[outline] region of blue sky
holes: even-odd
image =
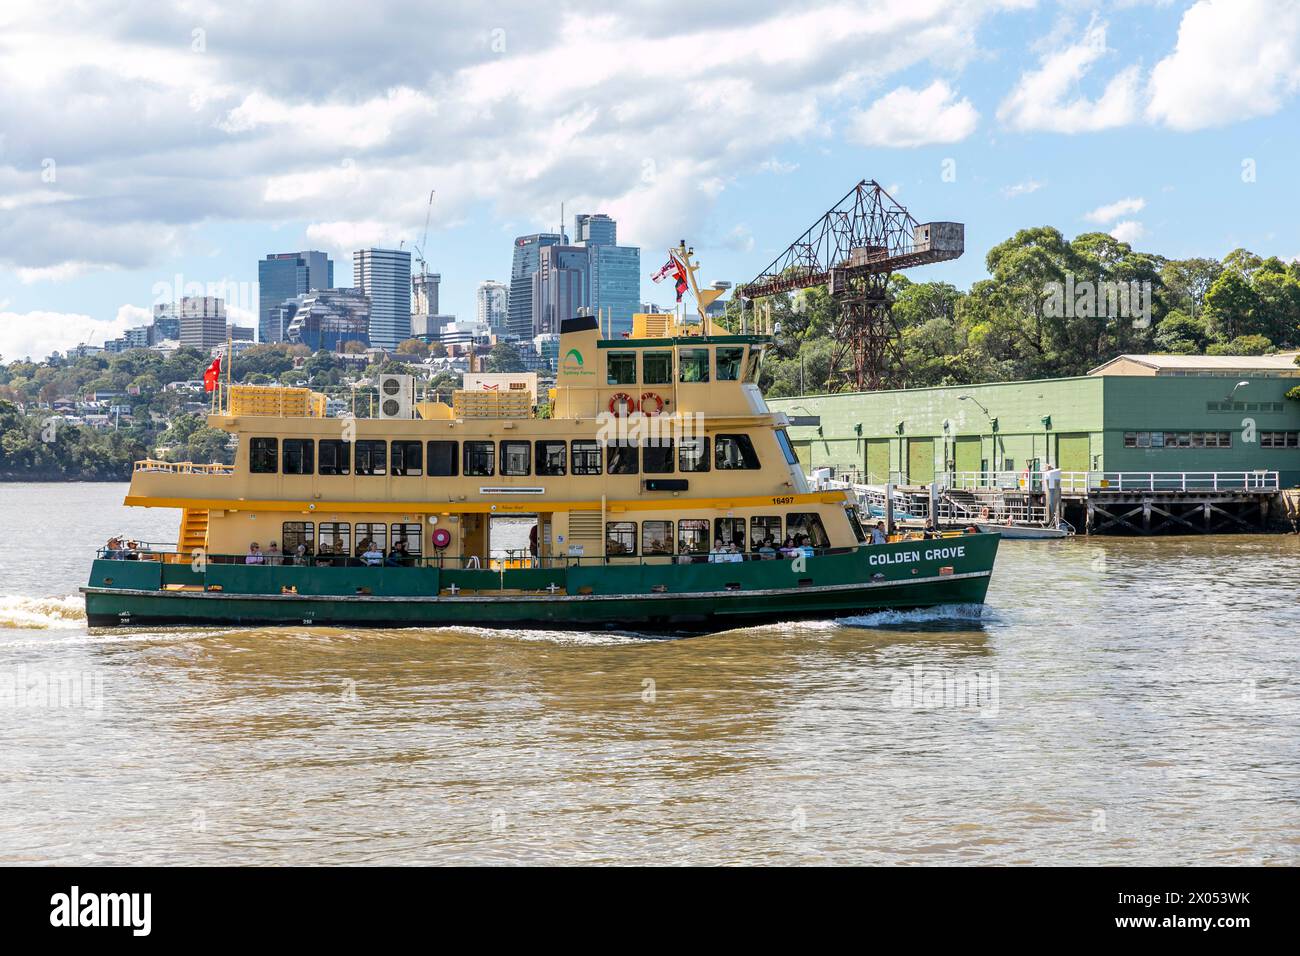
[[[860,178],[878,179],[919,219],[966,222],[967,255],[955,262],[913,270],[912,277],[968,285],[984,275],[984,252],[1022,227],[1049,224],[1070,235],[1098,229],[1165,256],[1222,255],[1239,245],[1289,259],[1300,255],[1295,156],[1300,155],[1300,0],[1200,0],[1194,3],[898,0],[832,4],[722,0],[684,17],[667,17],[655,2],[593,3],[446,5],[423,13],[407,3],[374,0],[364,18],[324,3],[284,3],[261,9],[195,3],[160,9],[8,4],[0,16],[0,263],[0,356],[35,355],[120,334],[176,283],[230,283],[237,318],[252,325],[257,260],[267,253],[321,247],[334,256],[337,283],[351,283],[351,248],[419,239],[429,189],[438,189],[426,254],[443,279],[443,311],[471,316],[478,281],[508,278],[512,236],[557,226],[560,212],[607,212],[619,219],[621,242],[641,245],[645,298],[666,298],[648,279],[671,241],[685,236],[701,255],[703,279],[749,280]]]

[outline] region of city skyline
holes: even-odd
[[[188,295],[178,284],[255,286],[253,263],[272,250],[317,249],[344,263],[355,249],[422,245],[429,269],[443,274],[442,312],[474,316],[477,282],[506,273],[505,244],[515,236],[568,230],[560,208],[603,211],[618,221],[621,240],[642,250],[640,299],[657,297],[647,278],[668,246],[684,236],[700,255],[702,281],[747,282],[859,179],[876,178],[920,219],[966,222],[967,255],[927,270],[923,278],[966,287],[985,276],[984,255],[1019,229],[1049,224],[1069,236],[1100,230],[1161,256],[1220,256],[1239,246],[1289,259],[1300,255],[1300,223],[1277,213],[1295,202],[1288,172],[1300,143],[1294,108],[1300,85],[1300,22],[1288,0],[1054,3],[1043,0],[865,4],[849,18],[839,6],[772,1],[748,8],[741,24],[726,8],[694,12],[690,21],[666,23],[649,10],[568,9],[557,17],[520,2],[485,11],[376,10],[374,31],[359,39],[326,29],[328,8],[307,18],[291,3],[258,15],[220,5],[97,16],[50,17],[48,6],[10,4],[0,16],[0,78],[13,93],[0,107],[0,356],[35,355],[116,337],[147,322],[154,302]],[[307,32],[273,57],[255,39],[290,25]],[[227,296],[233,321],[256,326],[256,297]],[[88,81],[100,89],[102,109],[78,109],[67,93]],[[426,243],[422,235],[430,189],[436,188]],[[578,51],[603,51],[576,70]]]

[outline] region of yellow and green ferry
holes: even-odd
[[[786,435],[784,414],[770,412],[756,383],[771,330],[734,334],[712,327],[705,308],[717,292],[697,289],[690,253],[678,249],[700,308],[698,322],[672,314],[636,314],[630,338],[605,338],[595,317],[576,317],[561,323],[558,372],[545,418],[526,378],[492,384],[472,375],[448,401],[418,401],[413,381],[385,375],[379,383],[379,418],[329,417],[325,397],[308,389],[231,385],[220,388],[208,423],[238,437],[233,466],[137,461],[125,504],[181,510],[175,548],[100,550],[83,591],[90,626],[212,625],[477,626],[516,628],[613,628],[634,631],[718,630],[767,622],[984,602],[999,536],[976,533],[869,544],[850,492],[811,490]],[[528,547],[503,555],[493,535],[503,516],[532,520]]]

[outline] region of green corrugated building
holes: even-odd
[[[1067,472],[1209,472],[1278,471],[1282,488],[1300,486],[1300,403],[1283,396],[1300,382],[1294,353],[1259,357],[1126,355],[1083,376],[1048,380],[770,399],[770,406],[791,416],[820,416],[820,425],[794,425],[788,430],[805,470],[829,466],[838,474],[851,473],[870,483],[926,484],[943,472],[1018,471],[1051,461]]]

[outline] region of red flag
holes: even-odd
[[[687,278],[684,266],[674,257],[675,268],[673,275],[675,279],[676,295],[677,302],[681,302],[683,295],[687,288]]]
[[[218,386],[221,370],[221,362],[220,357],[216,357],[204,373],[203,378],[205,391],[208,392],[214,391]]]

